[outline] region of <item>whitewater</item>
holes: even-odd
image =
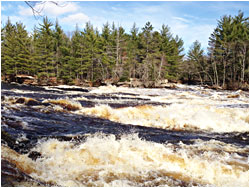
[[[56,86],[36,87],[12,84],[2,84],[2,98],[1,102],[2,122],[2,143],[1,147],[2,161],[2,185],[21,186],[52,186],[75,187],[89,186],[100,187],[114,187],[167,186],[174,187],[178,186],[187,187],[194,186],[205,187],[209,186],[224,187],[249,187],[249,92],[240,90],[236,91],[214,90],[199,86],[192,86],[176,84],[177,88],[173,89],[160,88],[156,89],[119,87],[113,86],[101,86],[97,88],[86,88],[74,86]]]

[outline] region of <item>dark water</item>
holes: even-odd
[[[89,100],[79,100],[82,107],[94,107],[95,105],[106,104],[113,108],[122,108],[142,105],[165,106],[172,104],[170,103],[153,102],[149,99],[141,98],[136,94],[121,93],[105,94],[97,94],[89,93],[89,89],[69,88],[58,88],[47,90],[41,87],[36,87],[1,83],[2,90],[1,93],[2,100],[1,111],[1,143],[20,154],[26,154],[34,161],[42,155],[38,152],[31,151],[37,144],[41,140],[48,140],[53,138],[62,141],[72,142],[76,144],[84,142],[88,135],[92,135],[98,133],[106,135],[114,135],[118,141],[123,135],[138,134],[139,138],[143,140],[161,144],[172,143],[172,144],[183,143],[187,145],[192,145],[197,140],[207,141],[214,140],[233,145],[242,148],[248,147],[249,143],[249,132],[241,132],[219,133],[199,130],[195,131],[177,130],[179,131],[132,125],[119,123],[105,119],[71,113],[75,109],[65,108],[60,111],[55,110],[53,103],[43,101],[47,99],[73,99],[77,97],[84,97]],[[10,186],[16,185],[16,182],[27,181],[32,181],[41,186],[53,186],[53,184],[45,183],[32,177],[18,168],[10,161],[2,158],[2,186]],[[238,156],[247,157],[248,153],[237,151]],[[69,94],[69,91],[77,91],[77,94]],[[26,101],[22,98],[33,98]],[[243,109],[249,106],[243,105]],[[15,92],[17,90],[23,92]]]

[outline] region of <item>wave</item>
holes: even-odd
[[[17,154],[6,147],[2,145],[3,157],[13,162],[26,173],[37,180],[60,186],[68,186],[72,187],[81,186],[154,186],[248,186],[249,182],[248,158],[231,152],[248,153],[248,148],[239,148],[232,145],[213,140],[206,142],[197,139],[193,145],[187,145],[180,143],[176,145],[170,144],[160,144],[147,141],[140,139],[137,134],[123,135],[120,139],[116,139],[114,135],[95,134],[87,137],[86,141],[78,143],[59,141],[55,139],[50,139],[46,141],[40,141],[32,151],[38,152],[42,155],[34,161],[29,158],[27,154],[23,155]]]
[[[173,104],[168,106],[157,106],[145,105],[133,107],[127,107],[115,109],[107,105],[97,105],[91,108],[82,108],[74,113],[89,115],[102,118],[121,123],[160,128],[174,130],[204,130],[216,132],[245,132],[249,131],[249,122],[248,109],[242,109],[218,108],[211,106],[197,105],[177,104]]]

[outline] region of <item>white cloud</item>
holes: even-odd
[[[115,7],[111,7],[112,10],[114,11],[118,11],[119,9]]]
[[[19,5],[18,7],[19,11],[18,10],[19,15],[24,16],[32,16],[33,14],[32,9],[28,7],[24,7]]]
[[[183,39],[184,43],[185,52],[187,52],[195,40],[197,40],[201,43],[202,47],[205,51],[207,50],[209,37],[210,37],[216,25],[211,24],[207,23],[203,23],[199,21],[197,21],[198,19],[197,17],[185,14],[184,15],[185,18],[173,16],[171,21],[169,25],[173,34],[177,35]]]
[[[66,13],[70,13],[78,11],[78,7],[77,4],[76,4],[72,2],[68,2],[70,3],[56,5],[56,4],[51,3],[47,3],[45,6],[44,11],[46,14],[51,15],[58,16]]]
[[[189,23],[190,23],[190,20],[184,19],[186,18],[176,17],[171,17],[175,20],[178,20],[182,22]]]
[[[178,22],[172,22],[170,25],[171,30],[174,35],[178,35],[180,37],[184,40],[184,46],[186,53],[189,49],[189,48],[195,40],[198,40],[201,44],[203,49],[206,50],[208,46],[208,42],[209,38],[215,27],[215,25],[205,24],[189,24],[176,21]]]
[[[189,18],[192,19],[200,19],[200,18],[192,15],[186,14],[184,14],[184,16]]]
[[[184,23],[180,21],[176,20],[172,20],[169,24],[169,25],[171,29],[172,33],[177,34],[181,36],[183,36],[178,33],[184,33],[182,32],[187,33],[188,33],[188,30],[187,30],[189,27],[190,26],[186,23]]]
[[[72,14],[61,19],[60,18],[60,23],[65,24],[69,24],[73,26],[75,24],[80,24],[86,22],[90,20],[88,16],[82,13],[75,13],[77,14]]]
[[[79,9],[76,3],[73,2],[61,3],[56,4],[51,2],[43,2],[41,3],[36,3],[34,7],[34,9],[39,11],[41,15],[51,16],[55,16],[56,17],[62,15],[66,13],[70,13],[78,11]],[[18,11],[21,16],[29,16],[33,15],[32,9],[29,7],[18,6],[19,11]]]

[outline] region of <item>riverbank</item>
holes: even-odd
[[[95,87],[113,85],[119,87],[145,88],[161,88],[174,89],[178,88],[178,84],[194,85],[198,85],[203,87],[205,88],[217,90],[238,90],[249,91],[249,83],[246,82],[242,83],[237,82],[233,84],[232,83],[228,83],[223,86],[212,85],[208,83],[202,84],[201,85],[199,81],[191,81],[193,82],[182,80],[176,81],[172,81],[165,79],[160,80],[156,81],[143,81],[139,79],[135,78],[130,78],[129,81],[121,81],[113,79],[99,80],[94,81],[84,80],[79,80],[77,79],[72,82],[69,84],[64,83],[62,80],[59,80],[55,77],[45,78],[39,78],[27,75],[10,75],[6,76],[1,76],[2,82],[9,83],[14,83],[30,85],[35,86],[52,86],[67,85],[71,85],[83,87]]]

